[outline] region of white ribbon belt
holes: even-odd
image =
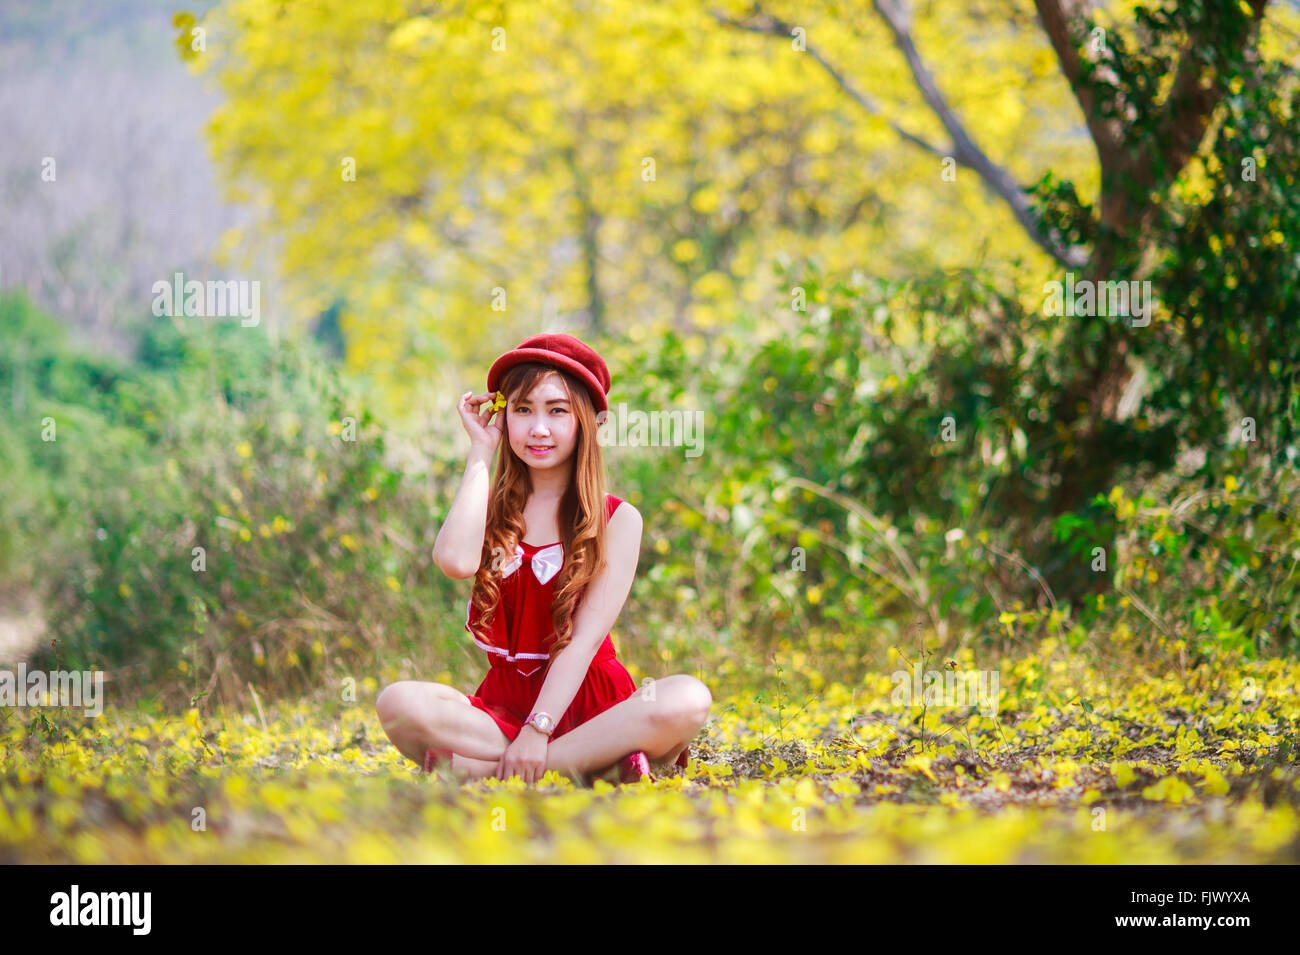
[[[545,586],[562,568],[563,558],[563,548],[560,542],[533,553],[530,562],[536,579]],[[517,544],[515,554],[504,563],[501,569],[503,578],[508,577],[521,565],[524,555],[523,547]]]

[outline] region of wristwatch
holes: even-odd
[[[529,716],[524,725],[532,725],[540,732],[548,737],[553,733],[555,726],[554,721],[550,715],[543,712],[538,711]]]

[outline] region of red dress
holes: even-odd
[[[475,694],[468,697],[473,705],[489,714],[508,738],[514,740],[530,713],[544,682],[544,672],[548,656],[543,643],[555,633],[550,613],[558,575],[563,561],[563,547],[559,542],[541,547],[520,542],[513,560],[504,563],[500,602],[486,644],[474,634],[469,622],[477,614],[470,596],[465,627],[477,645],[487,652],[490,668]],[[551,739],[556,738],[631,696],[638,689],[630,674],[617,658],[611,638],[607,633],[568,709],[558,721]],[[622,500],[607,494],[607,517],[611,517]]]

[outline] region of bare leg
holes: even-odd
[[[471,779],[486,778],[492,776],[499,760],[483,760],[462,756],[458,754],[453,754],[452,761],[452,768],[454,772],[462,774]]]
[[[652,698],[641,691],[549,743],[546,767],[576,779],[608,769],[630,753],[642,749],[650,760],[671,762],[690,743],[707,720],[712,696],[702,682],[690,675],[674,675],[655,682]],[[403,755],[422,766],[427,748],[452,749],[452,769],[477,779],[491,774],[510,741],[489,715],[470,704],[468,698],[453,687],[429,682],[401,681],[384,688],[375,704],[386,734]]]
[[[707,720],[712,701],[707,686],[690,675],[674,675],[655,682],[653,699],[639,692],[566,733],[548,745],[546,768],[578,774],[600,773],[630,753],[642,749],[650,760],[661,761],[671,755],[674,759],[687,746]]]
[[[422,766],[428,748],[445,748],[460,756],[496,763],[510,742],[490,715],[470,704],[466,696],[454,688],[442,684],[416,681],[400,681],[384,688],[376,702],[376,708],[386,734],[403,755]]]
[[[653,761],[671,765],[675,763],[680,754],[689,747],[691,740],[687,740],[662,757],[656,758]]]
[[[494,778],[494,773],[498,760],[479,760],[454,754],[452,760],[452,772],[462,774],[469,779]],[[577,784],[586,782],[581,775],[554,768],[549,765],[545,769],[549,771],[554,770],[567,777]]]
[[[422,766],[428,748],[439,748],[452,750],[451,773],[470,779],[492,777],[501,755],[510,742],[491,717],[471,704],[466,696],[454,688],[443,684],[413,681],[401,681],[383,689],[376,705],[386,734],[403,755]]]

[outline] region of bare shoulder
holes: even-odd
[[[629,501],[621,501],[616,507],[608,522],[608,526],[612,529],[617,525],[623,527],[640,529],[643,525],[643,520],[638,510]]]
[[[629,502],[623,501],[616,508],[608,522],[607,535],[611,548],[635,551],[639,550],[644,520],[638,510]]]

